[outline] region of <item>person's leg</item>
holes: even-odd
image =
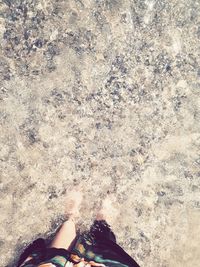
[[[80,214],[79,213],[80,206],[82,199],[82,192],[80,188],[76,188],[69,193],[67,194],[66,201],[66,215],[69,219],[65,222],[63,224],[60,228],[58,232],[50,245],[50,248],[59,248],[70,249],[71,244],[75,241],[76,235],[75,221],[79,218]],[[23,263],[32,259],[32,257],[27,255],[27,258],[26,256],[21,260],[19,260],[18,267],[22,265]]]
[[[81,189],[77,188],[68,193],[68,194],[66,198],[66,215],[69,219],[64,223],[63,224],[58,232],[55,237],[50,246],[50,247],[59,248],[70,249],[71,244],[75,241],[76,235],[76,230],[75,223],[78,219],[80,215],[79,212],[80,207],[82,200],[82,194]]]
[[[51,247],[58,248],[69,249],[70,246],[74,240],[76,236],[76,230],[74,221],[71,219],[67,220],[69,221],[64,222],[60,229],[53,240],[50,246]]]
[[[116,198],[114,194],[110,195],[109,195],[102,201],[102,205],[101,208],[96,215],[96,220],[99,221],[104,220],[111,226],[115,224],[119,215],[119,208],[117,203],[118,203]]]
[[[63,223],[55,237],[52,242],[50,246],[50,248],[60,248],[68,250],[75,239],[76,237],[76,231],[75,224],[73,220],[74,219],[69,219],[69,220]],[[23,264],[28,261],[32,259],[31,255],[30,257],[29,255],[23,262]],[[21,264],[17,266],[21,266]]]
[[[105,240],[103,239],[108,239],[114,242],[116,242],[116,238],[115,235],[111,229],[111,226],[114,225],[117,220],[117,216],[119,215],[119,212],[116,206],[117,201],[115,196],[113,195],[109,195],[102,201],[102,205],[100,210],[99,210],[93,223],[90,229],[91,233],[93,233],[93,234],[97,240],[100,239]]]

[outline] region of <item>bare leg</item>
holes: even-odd
[[[69,219],[63,224],[52,242],[50,247],[59,248],[69,249],[71,245],[76,237],[76,230],[75,223],[79,216],[79,210],[82,199],[82,193],[80,190],[76,189],[77,190],[72,191],[67,195],[66,204],[66,215],[67,215]]]
[[[54,248],[58,248],[69,249],[70,246],[74,240],[76,236],[76,233],[75,224],[73,220],[74,219],[69,219],[68,221],[64,222],[60,229],[53,240],[50,246],[50,247]],[[32,258],[30,255],[23,263],[23,264],[28,261],[32,259]]]
[[[56,235],[52,242],[50,246],[52,248],[58,248],[69,249],[71,245],[76,237],[76,232],[75,221],[78,219],[79,215],[79,210],[82,199],[82,193],[80,189],[76,188],[75,190],[70,192],[67,196],[66,203],[66,214],[69,219],[65,222],[63,224]],[[24,262],[29,261],[33,257],[29,256]]]
[[[63,224],[52,242],[50,247],[59,248],[68,249],[74,240],[76,236],[76,230],[74,221],[71,219],[70,219],[64,223]]]

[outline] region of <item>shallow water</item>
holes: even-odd
[[[24,246],[39,236],[46,237],[50,236],[64,219],[66,211],[66,197],[79,186],[83,193],[80,209],[81,218],[78,223],[81,230],[87,229],[105,201],[104,206],[107,216],[120,244],[142,266],[167,267],[198,266],[200,258],[199,251],[199,210],[200,206],[199,161],[200,134],[199,85],[199,29],[200,7],[198,1],[190,0],[114,1],[74,1],[20,1],[2,0],[0,15],[1,46],[0,81],[0,136],[1,140],[0,165],[1,170],[0,183],[0,267],[13,266],[13,262],[20,254]]]

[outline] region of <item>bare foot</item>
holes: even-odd
[[[75,222],[80,216],[80,206],[82,201],[83,195],[83,194],[80,188],[77,188],[68,193],[68,194],[66,198],[66,210],[65,212],[66,216]]]
[[[97,220],[103,220],[107,221],[108,224],[113,225],[116,221],[119,214],[119,210],[117,208],[117,200],[115,196],[113,195],[109,195],[109,196],[105,198],[102,202],[102,206],[96,217]]]

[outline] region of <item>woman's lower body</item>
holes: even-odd
[[[45,240],[41,239],[36,240],[32,245],[28,247],[22,255],[17,266],[32,267],[36,266],[45,267],[52,266],[61,267],[73,265],[82,266],[97,266],[124,267],[128,266],[135,267],[140,267],[120,246],[116,244],[116,239],[114,234],[105,220],[95,220],[89,231],[77,236],[74,222],[71,219],[63,224],[49,247],[46,247]]]
[[[61,226],[50,246],[47,246],[44,239],[37,239],[27,248],[21,256],[17,267],[55,267],[76,266],[80,267],[87,266],[85,267],[97,266],[102,267],[106,266],[113,267],[140,267],[119,245],[117,245],[115,236],[107,222],[114,209],[110,204],[108,200],[104,202],[102,210],[98,214],[96,219],[93,223],[88,231],[77,235],[76,230],[75,221],[81,215],[79,214],[81,199],[81,193],[76,191],[77,192],[71,192],[67,201],[67,215],[71,218]]]

